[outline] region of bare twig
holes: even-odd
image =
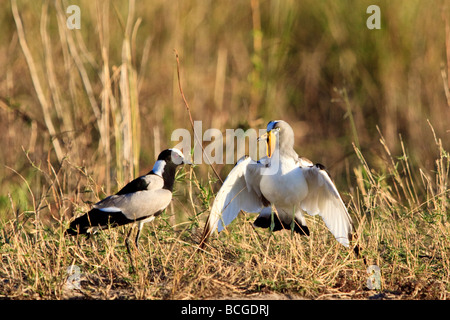
[[[174,49],[175,55],[176,53],[177,69],[177,73],[179,90],[186,108],[188,112],[190,121],[194,134],[194,136],[197,141],[201,147],[202,151],[202,154],[207,158],[210,165],[214,173],[219,180],[223,183],[223,181],[212,164],[212,163],[208,156],[205,152],[202,143],[195,130],[194,129],[194,122],[191,114],[189,105],[183,91],[181,84],[180,72],[180,68],[179,55],[176,49]]]
[[[51,138],[54,149],[59,162],[61,162],[63,158],[63,151],[59,141],[56,137],[56,131],[51,118],[50,109],[50,105],[46,98],[40,82],[37,70],[34,61],[33,57],[27,43],[23,26],[22,21],[19,14],[16,0],[11,0],[11,5],[14,21],[15,19],[16,26],[19,42],[23,52],[29,69],[33,84],[35,90],[43,112],[43,115],[46,126]]]
[[[100,47],[101,45],[101,54],[103,63],[102,67],[103,89],[101,95],[102,102],[101,103],[101,120],[102,126],[107,134],[104,141],[104,147],[106,164],[106,192],[110,194],[111,188],[110,168],[111,166],[111,148],[109,135],[110,129],[110,124],[109,120],[111,107],[110,105],[111,87],[111,80],[109,68],[109,55],[108,50],[109,40],[108,7],[109,3],[102,2],[102,8],[97,2],[97,13]]]
[[[11,102],[1,97],[0,98],[0,108],[6,111],[7,112],[12,112],[16,118],[19,118],[26,123],[36,123],[37,126],[40,130],[47,131],[47,126],[46,128],[45,124],[38,120],[33,118],[30,114],[13,106]]]
[[[447,101],[448,106],[450,107],[450,90],[449,88],[448,81],[450,81],[447,74],[445,70],[445,66],[443,65],[441,68],[441,75],[443,82],[444,90]]]
[[[448,17],[448,13],[450,10],[447,5],[448,4],[445,4],[442,9],[442,17],[444,21],[445,27],[445,43],[446,47],[447,65],[447,72],[445,72],[445,67],[443,66],[441,70],[441,74],[444,82],[444,88],[447,100],[447,103],[450,108],[450,76],[449,78],[450,70],[450,25]]]

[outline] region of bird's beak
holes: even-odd
[[[182,164],[192,165],[192,162],[184,158],[182,161]]]
[[[268,135],[266,131],[264,134],[257,138],[257,141],[264,140],[266,140]]]
[[[263,139],[266,141],[266,153],[269,159],[270,158],[271,158],[275,150],[276,144],[276,139],[275,130],[271,130],[261,135],[257,140],[259,141]]]

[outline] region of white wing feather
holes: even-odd
[[[315,167],[305,167],[301,168],[308,184],[308,195],[300,204],[302,209],[311,215],[315,215],[319,214],[322,218],[330,231],[334,236],[338,242],[347,247],[349,246],[349,236],[353,231],[353,226],[351,218],[335,186],[326,172],[314,166]]]
[[[231,171],[218,192],[213,203],[208,221],[210,233],[214,233],[217,228],[219,233],[220,232],[235,219],[241,210],[249,212],[260,212],[263,207],[260,196],[259,186],[251,184],[252,188],[248,188],[248,180],[252,179],[254,170],[252,170],[252,165],[257,165],[257,163],[249,157],[241,159]]]

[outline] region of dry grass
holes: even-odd
[[[41,174],[46,175],[50,186],[46,200],[29,212],[18,212],[17,217],[2,224],[0,236],[2,260],[0,290],[2,297],[22,299],[63,299],[72,298],[95,299],[202,299],[276,293],[317,299],[336,298],[360,299],[374,297],[417,299],[447,299],[450,292],[450,266],[448,209],[449,203],[448,179],[450,162],[447,151],[440,149],[440,156],[436,161],[436,173],[431,176],[416,168],[411,168],[406,153],[396,161],[386,148],[385,172],[381,173],[369,168],[361,152],[355,149],[362,164],[354,169],[357,180],[354,193],[350,195],[350,212],[357,222],[358,240],[368,264],[337,243],[319,218],[308,218],[311,237],[293,236],[288,232],[271,233],[267,230],[254,229],[251,224],[254,217],[248,214],[241,216],[231,225],[230,229],[211,241],[203,252],[196,249],[212,197],[211,179],[203,183],[196,177],[196,167],[178,173],[174,205],[145,231],[141,241],[141,252],[134,251],[131,262],[124,245],[125,227],[103,231],[94,237],[64,238],[63,232],[68,223],[66,216],[54,216],[52,222],[41,219],[38,213],[48,206],[57,206],[60,196],[64,196],[60,181],[74,175],[89,189],[94,190],[95,181],[82,170],[67,162],[58,173],[50,166],[45,170],[40,169]],[[378,265],[381,271],[381,288],[375,291],[366,289],[368,265]],[[70,265],[79,266],[81,273],[81,289],[67,289],[68,271]],[[68,211],[67,202],[54,210],[55,214]],[[87,210],[87,206],[79,205],[73,202],[75,212]],[[441,149],[441,142],[436,140],[436,147]],[[417,189],[427,190],[422,195]]]
[[[432,8],[426,1],[378,1],[382,14],[382,30],[370,31],[365,27],[366,9],[374,1],[359,1],[350,5],[333,1],[242,1],[234,5],[177,1],[136,2],[79,0],[83,20],[81,30],[70,30],[65,26],[67,1],[10,1],[0,11],[0,110],[1,142],[0,191],[0,297],[18,299],[113,299],[199,299],[270,294],[320,299],[337,298],[366,298],[447,299],[450,292],[449,207],[450,96],[449,92],[450,48],[447,2],[438,0]],[[191,119],[203,121],[203,128],[262,128],[269,119],[287,119],[295,129],[298,153],[328,166],[356,223],[364,258],[381,269],[381,290],[367,290],[367,264],[335,242],[320,219],[309,218],[311,236],[307,238],[252,228],[252,215],[240,216],[227,233],[210,242],[204,253],[195,250],[219,181],[211,168],[205,165],[182,169],[177,176],[175,199],[166,212],[143,231],[141,252],[135,252],[131,262],[123,242],[128,228],[109,229],[91,238],[64,238],[63,231],[72,217],[89,209],[91,204],[113,192],[140,173],[148,171],[160,150],[175,144],[169,140],[174,128],[190,128]],[[79,266],[81,273],[81,290],[67,288],[69,266]],[[179,52],[183,92],[180,96],[175,51]],[[229,167],[215,166],[223,180]],[[184,110],[189,100],[190,114]]]

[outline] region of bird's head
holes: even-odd
[[[290,125],[286,122],[282,120],[273,120],[268,123],[266,133],[259,137],[258,140],[265,139],[266,141],[266,152],[268,157],[271,158],[277,147],[284,149],[287,148],[292,149],[294,145],[294,134],[292,129]]]
[[[190,162],[186,160],[183,154],[179,149],[175,148],[170,148],[172,149],[167,149],[161,152],[158,157],[157,161],[163,161],[167,164],[172,164],[176,166],[186,164],[190,164]]]

